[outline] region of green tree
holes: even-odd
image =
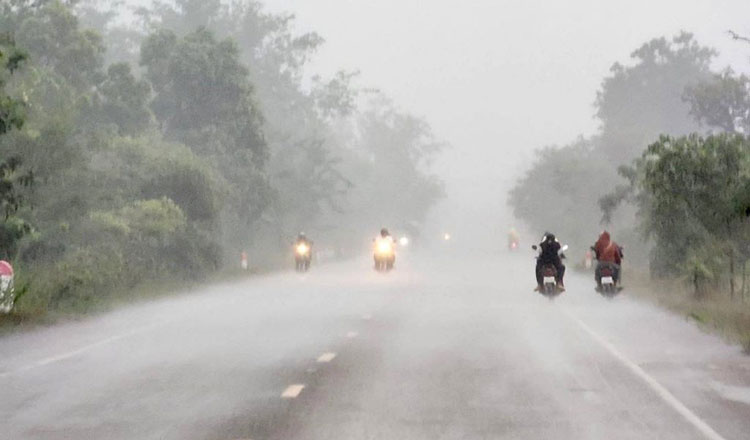
[[[242,151],[247,153],[251,163],[261,166],[266,158],[266,146],[262,131],[262,118],[253,98],[253,89],[250,83],[247,69],[241,64],[236,44],[230,40],[217,41],[211,32],[201,29],[180,40],[168,30],[150,36],[144,43],[142,50],[142,64],[147,70],[147,78],[151,81],[156,95],[152,106],[157,119],[161,122],[168,138],[182,141],[200,151],[207,147],[217,147],[210,139],[221,135],[223,144],[219,147],[231,152]],[[216,154],[218,151],[201,151],[206,154]]]
[[[527,175],[518,182],[510,194],[509,202],[518,217],[537,229],[554,228],[576,247],[589,245],[601,222],[620,236],[631,237],[628,244],[630,256],[647,253],[645,243],[641,243],[637,233],[629,225],[635,213],[632,207],[619,210],[615,217],[613,209],[607,209],[602,220],[599,202],[603,195],[617,192],[617,169],[620,164],[628,163],[641,154],[651,142],[662,134],[683,135],[695,132],[701,127],[690,113],[690,104],[685,101],[686,89],[711,78],[710,64],[715,56],[715,51],[698,44],[690,33],[682,33],[671,39],[659,38],[648,41],[632,53],[630,64],[615,63],[602,83],[596,99],[596,115],[601,124],[599,133],[590,139],[579,141],[555,151],[550,149],[543,150]],[[601,201],[605,205],[621,205],[613,202],[616,197],[606,197]]]
[[[599,166],[592,168],[592,164],[607,164],[606,156],[598,149],[597,139],[589,140],[581,138],[575,142],[562,148],[548,147],[537,151],[536,161],[510,192],[508,200],[516,218],[523,221],[539,234],[547,230],[552,232],[576,249],[585,249],[593,243],[596,232],[600,227],[601,214],[597,205],[602,189],[610,187],[617,177],[613,168],[606,166]]]
[[[614,164],[626,163],[639,156],[649,143],[661,134],[684,135],[697,131],[699,127],[690,114],[690,107],[683,99],[685,88],[711,78],[710,64],[716,54],[714,50],[699,45],[690,33],[682,33],[669,40],[662,38],[650,40],[631,54],[634,64],[629,66],[617,63],[612,66],[610,76],[604,79],[596,100],[597,116],[601,123],[601,146]]]
[[[632,166],[621,170],[631,184],[603,200],[602,207],[610,211],[622,200],[629,198],[637,204],[642,231],[655,241],[652,257],[652,270],[656,275],[677,274],[687,267],[694,271],[689,275],[694,281],[697,273],[703,279],[718,279],[714,272],[717,265],[709,262],[717,255],[723,261],[728,275],[730,295],[734,296],[737,261],[748,230],[749,220],[743,208],[747,199],[746,192],[750,185],[750,142],[741,135],[720,134],[706,137],[695,135],[678,138],[664,136],[650,146]]]
[[[141,53],[141,61],[155,93],[152,108],[166,138],[186,144],[203,160],[215,167],[226,193],[222,223],[223,241],[232,251],[237,244],[247,242],[250,229],[262,216],[270,201],[271,191],[264,171],[269,155],[263,127],[263,120],[254,93],[247,68],[240,62],[237,44],[229,39],[217,41],[211,32],[202,28],[181,38],[171,31],[163,30],[150,35],[144,42]]]
[[[701,123],[728,133],[750,133],[750,79],[745,75],[735,75],[731,68],[715,75],[710,79],[687,88],[684,99],[691,105],[691,115]]]
[[[350,198],[358,202],[351,209],[365,214],[368,219],[357,219],[363,224],[369,224],[375,221],[382,225],[402,225],[407,222],[423,222],[429,210],[444,194],[442,182],[435,176],[429,173],[429,166],[435,155],[446,146],[435,138],[430,127],[424,120],[400,111],[387,99],[379,95],[368,104],[368,108],[358,116],[356,127],[360,134],[356,140],[361,160],[367,162],[367,168],[353,180],[355,187]]]
[[[111,65],[108,69],[107,76],[98,89],[100,99],[98,117],[103,122],[116,125],[120,135],[136,135],[145,131],[151,123],[151,114],[148,106],[151,92],[150,85],[144,80],[139,81],[134,77],[128,64],[120,63]]]
[[[31,231],[31,226],[24,220],[16,216],[17,212],[25,205],[25,198],[22,191],[24,187],[29,187],[33,182],[33,172],[21,170],[22,159],[16,155],[9,157],[0,157],[0,216],[0,258],[11,259],[16,256],[20,240]],[[10,39],[6,37],[0,39],[0,137],[13,129],[20,129],[24,123],[24,103],[8,95],[6,91],[6,84],[9,76],[17,70],[26,58],[26,54],[15,47],[15,43]]]
[[[35,7],[29,11],[27,16],[17,15],[19,22],[16,34],[18,44],[29,52],[36,65],[49,70],[62,77],[79,92],[83,92],[100,83],[104,78],[103,68],[105,49],[100,35],[91,30],[82,30],[79,26],[79,21],[70,8],[60,1],[52,0]]]
[[[2,36],[0,39],[0,135],[4,134],[13,128],[19,128],[23,125],[25,105],[22,101],[6,94],[6,85],[10,76],[16,71],[27,58],[27,54],[17,48],[14,41],[9,36]]]

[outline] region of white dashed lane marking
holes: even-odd
[[[372,315],[368,314],[366,314],[362,316],[362,320],[368,321],[372,319]]]
[[[358,333],[353,331],[351,331],[346,334],[346,336],[347,338],[352,339],[357,337],[358,335]]]
[[[281,395],[281,398],[288,399],[292,399],[297,398],[305,387],[305,385],[301,384],[295,384],[287,387]]]
[[[326,363],[330,362],[336,357],[336,353],[333,353],[329,352],[323,354],[317,358],[317,362],[320,363]]]

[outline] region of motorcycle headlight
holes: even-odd
[[[308,246],[304,244],[301,244],[297,246],[297,253],[300,255],[304,255],[308,253],[309,249],[309,247]]]
[[[377,248],[379,253],[383,254],[390,253],[391,251],[391,247],[390,243],[384,241],[379,243]]]

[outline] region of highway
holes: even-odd
[[[313,267],[306,275],[289,271],[206,287],[153,302],[137,304],[101,316],[0,337],[0,439],[172,439],[251,440],[482,439],[750,439],[750,358],[735,347],[699,330],[693,323],[630,297],[627,291],[610,301],[594,293],[592,278],[569,270],[566,293],[552,302],[533,292],[533,255],[529,253],[490,255],[439,253],[400,254],[396,270],[387,274],[373,272],[368,258]]]

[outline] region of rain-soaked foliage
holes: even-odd
[[[17,215],[26,203],[24,190],[33,184],[33,173],[29,170],[24,168],[21,157],[13,155],[0,158],[0,258],[9,258],[17,252],[20,240],[31,231],[31,226],[21,217]],[[14,129],[22,129],[24,122],[24,108],[22,100],[6,95],[6,85],[12,74],[25,62],[26,54],[17,48],[13,40],[9,36],[0,37],[0,137]]]
[[[420,224],[429,208],[442,196],[442,184],[428,172],[431,159],[441,146],[424,121],[404,113],[378,92],[356,86],[357,72],[341,72],[327,79],[304,70],[324,39],[314,33],[294,34],[292,16],[267,14],[259,2],[248,0],[232,2],[179,0],[175,2],[155,2],[137,11],[135,20],[116,20],[124,10],[118,2],[13,0],[0,6],[0,25],[8,33],[2,43],[0,154],[5,212],[1,253],[18,264],[21,281],[32,280],[30,289],[17,306],[22,310],[88,309],[108,295],[121,295],[145,280],[199,278],[236,262],[242,250],[249,253],[253,266],[269,266],[286,256],[290,240],[300,229],[341,254],[358,245],[383,224]],[[386,211],[378,204],[389,201]]]
[[[750,220],[746,214],[750,184],[750,140],[738,134],[721,134],[702,137],[697,135],[675,138],[665,136],[650,146],[632,166],[623,168],[620,173],[629,179],[629,185],[602,199],[602,206],[609,216],[620,200],[631,198],[637,206],[641,230],[654,241],[651,259],[652,274],[685,276],[698,294],[725,281],[732,296],[736,293],[737,268],[744,268],[750,255],[748,245],[750,241]]]
[[[652,275],[685,278],[697,293],[726,289],[732,295],[746,291],[746,271],[750,225],[747,214],[750,185],[750,142],[745,135],[750,127],[750,84],[746,76],[734,74],[730,69],[712,73],[710,66],[716,52],[697,43],[690,34],[682,33],[670,41],[663,38],[652,40],[633,53],[634,65],[615,64],[597,96],[597,117],[602,122],[599,134],[561,148],[546,148],[538,152],[537,161],[511,192],[509,201],[517,216],[539,230],[556,228],[558,236],[584,249],[589,247],[580,230],[595,231],[604,227],[613,229],[633,260],[649,261]],[[717,134],[700,135],[707,130]],[[634,254],[648,258],[632,258]]]

